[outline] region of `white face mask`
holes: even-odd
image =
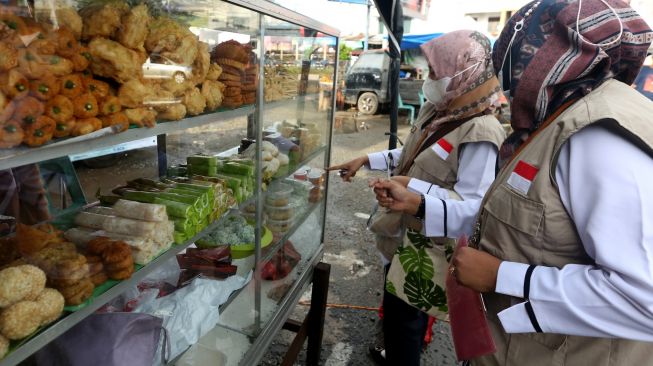
[[[427,77],[423,84],[422,89],[423,94],[427,101],[431,103],[436,105],[442,101],[449,85],[453,79],[467,71],[474,68],[473,73],[476,69],[482,62],[477,62],[477,63],[457,73],[451,77],[444,77],[438,80],[434,80],[429,77]]]

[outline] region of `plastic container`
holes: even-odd
[[[270,206],[274,206],[278,207],[287,206],[289,203],[289,198],[293,191],[293,187],[291,185],[283,183],[279,183],[277,184],[272,184],[268,189],[266,196],[266,203]]]
[[[293,222],[293,220],[292,219],[286,220],[276,220],[268,219],[267,221],[267,225],[266,225],[268,229],[277,234],[284,234],[288,232],[292,226]]]
[[[291,179],[288,179],[285,181],[292,185],[294,189],[293,192],[293,197],[297,197],[303,199],[301,200],[307,201],[308,199],[310,190],[313,188],[313,184],[307,181],[303,181]]]
[[[294,173],[293,176],[294,179],[300,181],[307,181],[308,173],[307,171],[303,169],[300,169]]]
[[[314,185],[315,186],[321,186],[323,181],[323,176],[322,172],[315,170],[317,171],[311,171],[308,175],[308,181]]]
[[[265,211],[268,217],[273,220],[292,220],[296,212],[296,208],[294,204],[289,204],[286,206],[271,206],[266,204]]]
[[[254,223],[256,222],[256,212],[253,212],[241,211],[241,216],[243,216],[248,222],[253,224]],[[262,219],[262,225],[265,225],[267,219],[267,215],[264,213],[263,212]]]

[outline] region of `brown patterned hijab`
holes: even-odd
[[[491,48],[489,39],[478,31],[463,30],[447,33],[422,45],[421,49],[427,60],[430,68],[432,78],[436,80],[447,77],[452,79],[442,100],[433,106],[437,113],[427,128],[432,131],[437,130],[443,123],[460,120],[482,113],[491,113],[495,104],[497,103],[501,92],[498,80],[495,76],[491,56]]]

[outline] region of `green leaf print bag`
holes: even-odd
[[[445,291],[445,283],[448,261],[453,253],[455,241],[451,239],[438,240],[442,244],[437,244],[417,231],[409,229],[405,235],[403,245],[398,248],[393,257],[386,280],[386,290],[407,303],[435,317],[445,317],[447,313],[447,301]]]

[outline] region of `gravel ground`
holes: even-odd
[[[377,173],[361,170],[352,183],[344,183],[332,172],[329,190],[324,262],[331,264],[331,273],[328,303],[359,306],[377,308],[382,300],[382,265],[373,243],[372,235],[366,229],[366,220],[374,201],[374,196],[367,186],[367,178],[381,175]],[[321,365],[375,365],[368,355],[367,347],[373,337],[377,315],[376,311],[333,308],[327,309],[321,356]],[[334,135],[331,162],[336,163],[343,162],[366,153],[379,151],[387,147],[388,137],[383,135],[388,129],[389,124],[387,116],[377,116],[373,118],[359,119],[358,124],[364,121],[367,128],[355,130],[351,118],[346,119],[341,128],[337,129]],[[434,339],[422,356],[422,365],[456,365],[448,324],[438,321],[434,327]],[[279,365],[295,334],[282,330],[273,342],[261,365]],[[303,319],[308,308],[300,305],[294,311],[294,319]],[[399,137],[407,135],[409,127],[404,124],[399,127]],[[302,364],[306,358],[304,349],[298,359],[297,364]],[[310,298],[307,292],[306,299]]]

